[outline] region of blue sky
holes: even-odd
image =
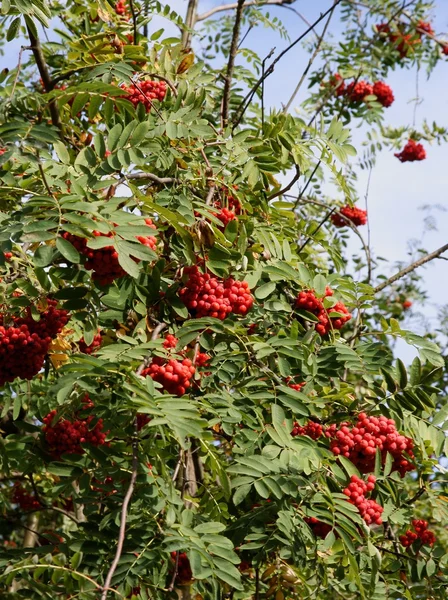
[[[380,154],[371,177],[368,203],[372,250],[374,255],[386,258],[391,263],[382,267],[386,276],[395,272],[393,265],[396,261],[409,262],[409,241],[421,240],[423,246],[430,252],[447,242],[448,219],[448,151],[447,146],[426,145],[428,159],[419,163],[400,163],[389,149]],[[439,63],[428,82],[424,71],[418,75],[420,103],[416,112],[416,128],[426,118],[442,126],[448,126],[448,60]],[[299,43],[277,66],[274,72],[267,80],[265,90],[266,106],[281,107],[288,99],[308,61],[308,55]],[[425,307],[414,305],[408,318],[413,329],[420,327],[418,313],[435,327],[437,307],[445,304],[448,287],[448,261],[435,260],[424,270],[425,282],[430,300]],[[395,103],[386,112],[386,123],[395,126],[412,125],[416,92],[416,68],[409,70],[396,70],[386,81],[394,89]],[[265,26],[252,29],[243,46],[252,48],[261,56],[266,56],[273,47],[279,52],[289,43]],[[302,20],[290,10],[272,6],[266,9],[271,16],[279,17],[287,28],[292,40],[307,28]],[[298,0],[294,5],[311,23],[331,5],[333,0]],[[448,0],[437,0],[436,7],[431,20],[438,35],[448,32]],[[431,212],[436,218],[438,230],[424,233],[423,214],[419,207],[426,205],[442,205],[447,212],[435,209]],[[0,59],[0,68],[16,66],[21,40],[6,45],[6,55]],[[150,26],[152,31],[165,26],[167,35],[177,34],[176,29],[163,18],[156,17]],[[415,353],[403,343],[396,348],[401,357],[408,363]],[[170,8],[184,15],[187,4],[186,0],[169,1]],[[337,38],[342,26],[336,13],[329,31]],[[359,171],[359,192],[363,197],[367,184],[367,173]],[[355,146],[362,151],[363,129],[353,131]],[[223,2],[213,1],[199,1],[199,13]],[[354,235],[350,242],[350,249],[359,252],[359,244]],[[306,84],[296,100],[296,107],[306,96]]]

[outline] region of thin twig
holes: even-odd
[[[307,189],[315,175],[321,163],[320,159],[315,166],[309,178],[304,187],[299,194],[297,198],[293,208],[295,210],[302,199]]]
[[[238,2],[234,3],[217,6],[197,16],[196,21],[197,22],[207,19],[219,12],[231,10],[238,8]],[[245,8],[253,6],[260,7],[260,8],[267,5],[285,5],[292,4],[297,0],[250,0],[245,4]]]
[[[271,194],[268,198],[268,202],[269,201],[279,196],[283,196],[286,192],[290,190],[300,177],[301,175],[300,169],[298,165],[295,165],[296,171],[296,173],[293,178],[291,182],[284,188],[275,193]]]
[[[138,468],[138,440],[137,431],[135,431],[132,442],[132,448],[133,452],[132,461],[132,471],[130,483],[124,499],[121,512],[119,533],[116,551],[114,559],[111,565],[105,580],[100,600],[106,600],[112,579],[116,569],[119,563],[123,548],[125,538],[127,515],[128,508],[135,486]],[[137,424],[135,420],[135,430],[137,430]]]
[[[151,173],[132,173],[127,175],[120,178],[117,184],[121,184],[127,180],[143,180],[148,179],[157,183],[161,185],[166,185],[178,182],[175,178],[169,177],[159,177]]]
[[[238,49],[238,43],[240,34],[242,17],[245,0],[238,0],[234,24],[233,29],[226,74],[224,78],[225,79],[223,95],[222,112],[222,121],[223,127],[227,126],[228,122],[230,99],[231,85],[235,63],[236,56]]]
[[[329,15],[322,32],[318,40],[314,51],[294,91],[285,107],[284,106],[283,113],[285,114],[287,113],[293,101],[300,89],[310,69],[320,50],[323,40],[325,36],[332,17],[334,13],[334,7]]]
[[[426,487],[424,486],[422,486],[413,497],[409,499],[406,503],[408,505],[410,505],[414,503],[425,493],[426,489]]]
[[[10,96],[10,100],[13,97],[18,80],[21,71],[22,55],[24,50],[27,50],[32,48],[28,46],[21,46],[19,53],[17,71],[13,84]]]
[[[177,550],[176,555],[175,564],[171,581],[167,589],[168,592],[170,592],[174,589],[176,577],[177,577],[179,564],[179,558],[180,554]]]
[[[342,0],[335,0],[332,6],[326,11],[320,15],[318,19],[303,33],[278,55],[269,66],[261,77],[257,81],[240,104],[237,110],[233,121],[234,127],[237,127],[241,120],[246,110],[250,104],[255,94],[262,83],[267,77],[273,73],[276,65],[283,57],[314,29],[314,27],[339,5]]]
[[[335,207],[328,212],[328,213],[313,232],[311,234],[303,244],[299,247],[298,252],[299,253],[303,250],[313,237],[320,229],[331,216],[335,211]]]
[[[399,279],[410,273],[419,267],[436,258],[440,255],[448,250],[448,244],[446,244],[433,252],[424,256],[407,267],[401,270],[397,273],[385,281],[374,288],[374,292],[376,293],[382,290]]]
[[[133,25],[133,27],[134,45],[138,45],[138,35],[137,20],[137,16],[136,14],[134,5],[133,0],[129,0],[129,5],[132,17]]]

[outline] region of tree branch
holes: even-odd
[[[290,190],[300,177],[301,175],[300,169],[298,165],[295,165],[296,171],[296,173],[293,178],[291,182],[285,186],[286,187],[272,194],[268,197],[268,201],[285,194],[286,192]]]
[[[334,6],[329,15],[322,32],[318,39],[315,49],[295,89],[288,102],[284,108],[282,113],[286,114],[290,107],[293,101],[300,89],[310,69],[320,50],[323,40],[325,36],[332,17],[334,13]]]
[[[385,281],[374,288],[374,292],[376,293],[382,290],[399,279],[410,273],[419,267],[432,260],[439,257],[439,255],[443,253],[448,250],[448,244],[445,245],[433,252],[424,256],[407,267],[401,270],[397,273]]]
[[[234,3],[217,6],[197,16],[196,21],[197,22],[207,19],[219,12],[231,10],[238,8],[238,2]],[[261,1],[254,0],[250,0],[246,2],[244,8],[252,6],[260,7],[268,5],[288,5],[292,4],[297,0],[259,0]]]
[[[34,56],[39,72],[41,79],[42,79],[45,91],[49,92],[54,88],[54,84],[51,79],[42,49],[39,38],[35,36],[27,24],[27,29],[30,42],[30,46]],[[54,100],[49,102],[49,108],[53,125],[61,129],[61,123],[58,110]]]
[[[225,129],[228,123],[231,84],[234,68],[236,55],[238,50],[238,42],[240,34],[241,22],[245,0],[238,0],[237,7],[230,48],[226,74],[224,78],[225,80],[223,96],[222,113],[222,125]]]
[[[191,30],[193,30],[197,20],[197,12],[198,0],[189,0],[185,20],[185,27],[182,31],[182,47],[185,49],[189,47],[191,43]]]
[[[135,486],[138,468],[138,439],[136,431],[132,441],[133,458],[132,456],[132,471],[130,483],[124,499],[121,512],[119,533],[117,546],[115,556],[109,570],[103,586],[100,600],[106,600],[112,579],[116,569],[119,563],[123,548],[125,538],[127,515],[128,508]],[[135,429],[137,429],[137,424],[135,421]]]
[[[121,184],[127,180],[143,180],[148,179],[157,183],[161,185],[166,185],[178,182],[175,178],[167,177],[159,177],[151,173],[133,173],[128,175],[121,177],[117,184]]]
[[[253,97],[263,81],[274,72],[275,66],[285,55],[313,30],[315,26],[336,8],[342,0],[335,0],[332,6],[326,11],[320,15],[312,25],[286,48],[277,56],[258,80],[240,104],[236,112],[233,123],[235,128],[239,124],[246,110],[250,104]]]

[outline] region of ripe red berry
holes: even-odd
[[[100,347],[102,342],[102,338],[101,333],[98,332],[95,336],[91,344],[87,345],[84,339],[85,338],[81,338],[78,343],[79,351],[80,353],[84,353],[89,355],[93,353]]]
[[[411,139],[410,139],[404,147],[400,153],[394,153],[394,156],[398,158],[402,162],[408,162],[421,161],[426,158],[426,152],[422,144],[418,143]]]
[[[149,376],[155,381],[161,384],[164,390],[173,395],[180,396],[185,395],[191,386],[191,381],[195,372],[195,368],[190,359],[184,359],[181,361],[171,359],[167,361],[160,357],[155,357],[147,368],[141,372],[143,377]]]
[[[177,561],[177,573],[175,579],[176,583],[180,585],[190,583],[193,577],[190,562],[185,552],[178,552],[175,551],[171,552],[172,566],[172,571]]]
[[[178,340],[175,336],[171,334],[167,334],[164,339],[163,346],[166,349],[173,349],[177,346]]]
[[[338,97],[344,95],[344,94],[346,90],[346,85],[342,77],[339,73],[336,73],[330,77],[329,84],[334,90],[334,94]]]
[[[416,29],[418,33],[422,33],[422,32],[430,35],[434,35],[434,30],[429,22],[426,22],[422,20],[419,20],[417,24]]]
[[[201,273],[196,265],[192,267],[187,267],[183,270],[189,277],[184,287],[180,290],[179,295],[182,301],[193,315],[197,318],[209,316],[223,320],[232,312],[238,314],[244,315],[249,311],[253,304],[253,298],[250,292],[247,282],[236,281],[231,278],[224,280],[206,273]]]
[[[13,488],[13,494],[12,492],[11,502],[18,505],[23,511],[29,511],[40,508],[41,504],[36,497],[29,492],[22,486],[20,482],[15,482]]]
[[[26,308],[26,316],[8,318],[12,323],[9,327],[2,326],[6,319],[6,315],[0,315],[0,387],[7,382],[11,382],[18,378],[31,380],[41,369],[52,340],[60,333],[69,320],[68,312],[56,308],[56,301],[47,299],[47,308],[40,315],[40,321],[35,321],[31,314],[30,308]]]
[[[402,305],[405,310],[409,309],[412,305],[413,304],[412,301],[408,300],[405,300],[402,304]]]
[[[373,491],[375,483],[375,476],[369,476],[368,483],[366,483],[355,475],[352,475],[349,485],[343,491],[344,495],[346,495],[349,502],[357,507],[362,517],[368,525],[373,524],[382,525],[382,520],[381,515],[384,509],[378,504],[374,500],[366,498],[366,493]]]
[[[442,52],[444,55],[448,55],[448,43],[446,44],[444,44],[440,47],[442,48]]]
[[[304,520],[310,527],[312,531],[315,536],[321,538],[325,538],[332,529],[331,525],[326,524],[314,517],[305,517]]]
[[[373,91],[373,86],[365,81],[362,80],[357,82],[353,82],[347,85],[345,92],[345,96],[348,98],[349,102],[356,104],[362,102],[366,96],[372,95]]]
[[[384,107],[390,107],[394,101],[394,95],[390,86],[383,82],[374,82],[372,92],[377,97],[377,101]]]
[[[301,291],[296,299],[295,307],[313,313],[318,319],[318,323],[315,324],[316,331],[322,336],[327,335],[331,329],[341,329],[345,323],[351,319],[351,315],[343,303],[339,301],[330,309],[325,309],[322,300],[316,297],[314,291]],[[327,287],[325,294],[327,297],[333,295],[333,291]],[[339,313],[343,316],[328,316],[333,312]]]
[[[374,470],[377,448],[380,451],[383,465],[385,463],[388,452],[394,458],[392,469],[398,471],[402,477],[409,471],[414,470],[414,465],[403,455],[406,454],[411,460],[414,456],[413,451],[413,440],[398,433],[394,420],[383,417],[369,417],[365,413],[361,413],[356,424],[352,427],[343,422],[338,428],[335,424],[328,427],[325,433],[326,437],[331,438],[330,448],[336,456],[340,455],[347,458],[363,473],[368,473]]]
[[[420,539],[421,543],[426,545],[433,546],[436,540],[436,536],[432,531],[428,530],[428,522],[423,520],[418,520],[414,519],[412,522],[412,526],[415,531],[407,530],[405,534],[399,536],[399,540],[404,547],[408,547],[412,545],[417,539]]]
[[[87,247],[87,240],[64,231],[63,238],[67,240],[87,259],[84,264],[85,268],[93,271],[92,279],[102,285],[109,285],[116,279],[120,278],[126,275],[126,271],[120,266],[118,259],[118,254],[113,245],[103,247],[99,249],[92,249]],[[138,241],[152,250],[156,249],[157,239],[153,236],[135,236]],[[112,238],[114,237],[114,233],[103,234],[96,230],[92,232],[95,237],[102,236]],[[152,229],[156,229],[151,219],[145,219],[146,224]],[[135,262],[139,262],[139,260],[134,258]]]
[[[106,444],[106,433],[102,432],[103,426],[103,420],[98,418],[93,425],[94,416],[90,415],[86,418],[75,418],[71,420],[64,418],[60,419],[53,425],[53,421],[58,411],[52,410],[47,416],[43,418],[44,426],[42,430],[44,434],[44,438],[50,454],[58,461],[63,454],[83,454],[84,450],[81,446],[82,443],[88,443],[94,446],[98,446]]]
[[[356,226],[366,225],[367,219],[367,211],[361,209],[357,207],[353,207],[346,205],[339,210],[339,213],[335,213],[331,216],[331,220],[333,224],[337,227],[347,227],[347,221],[351,222]]]
[[[298,422],[294,422],[293,429],[290,434],[294,437],[300,435],[304,435],[309,437],[314,440],[317,440],[323,434],[323,429],[322,425],[313,421],[309,421],[305,426],[300,426]]]
[[[127,95],[126,99],[130,101],[136,109],[140,103],[145,107],[146,112],[149,113],[153,104],[154,100],[163,101],[166,95],[167,89],[167,85],[164,81],[146,80],[142,80],[131,84],[129,86],[123,85],[122,88]]]

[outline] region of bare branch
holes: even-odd
[[[234,68],[236,55],[238,50],[238,42],[240,34],[241,22],[245,0],[238,0],[237,7],[230,48],[226,74],[224,78],[225,79],[222,108],[222,123],[223,127],[226,127],[228,123],[228,119],[230,99],[231,84]]]
[[[198,0],[189,0],[185,20],[185,27],[182,31],[182,47],[185,49],[189,47],[191,43],[191,31],[194,27],[197,21],[197,12]]]
[[[295,89],[288,102],[284,108],[282,113],[286,114],[290,107],[293,101],[300,89],[310,69],[320,50],[323,40],[325,36],[332,17],[334,13],[334,6],[329,15],[322,32],[318,39],[315,49],[309,60],[309,61]]]
[[[129,0],[129,4],[132,17],[133,25],[133,29],[134,45],[138,45],[138,35],[137,20],[137,16],[136,14],[134,5],[133,0]]]
[[[306,246],[310,241],[312,238],[328,220],[335,211],[335,208],[332,208],[326,215],[312,233],[298,249],[298,253],[300,253]]]
[[[32,30],[27,26],[28,35],[30,40],[30,46],[34,56],[39,72],[41,79],[42,79],[45,91],[49,92],[54,88],[54,84],[51,79],[42,49],[39,38],[35,36]],[[53,125],[61,128],[61,123],[58,110],[54,100],[49,102],[49,108]]]
[[[127,516],[128,508],[135,486],[138,468],[138,438],[135,432],[132,442],[133,457],[132,458],[132,471],[130,483],[124,499],[121,512],[119,533],[117,546],[115,556],[107,575],[103,586],[100,600],[106,600],[112,579],[116,569],[119,563],[123,548],[125,537]],[[135,429],[137,429],[137,423],[135,423]]]
[[[410,273],[419,267],[434,259],[438,258],[440,255],[448,250],[448,244],[446,244],[433,252],[424,256],[407,267],[401,270],[397,273],[385,281],[374,288],[374,293],[378,292],[382,290],[399,279]]]
[[[219,12],[237,9],[239,4],[237,1],[236,3],[226,4],[214,7],[208,11],[201,14],[197,16],[196,21],[197,22],[207,19]],[[288,5],[292,4],[297,0],[259,0],[261,1],[254,0],[250,0],[246,2],[244,8],[252,6],[260,7],[268,5]]]
[[[175,178],[167,177],[159,177],[151,173],[134,173],[121,177],[117,184],[121,184],[127,180],[143,180],[148,179],[157,183],[161,185],[166,185],[174,183],[177,181]]]
[[[297,164],[296,166],[295,164],[296,172],[291,182],[284,188],[275,193],[271,194],[268,198],[268,200],[271,200],[279,196],[283,196],[286,192],[290,190],[300,177],[301,175],[300,169]]]
[[[335,0],[332,6],[326,11],[320,15],[312,25],[286,48],[277,56],[258,80],[240,104],[236,112],[234,120],[234,127],[236,127],[240,122],[246,110],[250,104],[256,92],[264,80],[273,73],[276,65],[285,55],[313,30],[315,26],[319,23],[339,5],[342,0]]]

